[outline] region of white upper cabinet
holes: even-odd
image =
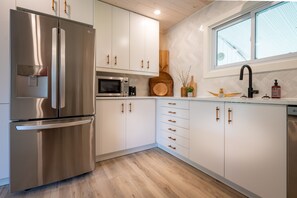
[[[95,5],[94,26],[96,29],[96,66],[100,68],[122,69],[127,70],[129,69],[129,12],[125,10],[104,3],[96,0]]]
[[[60,0],[60,17],[63,18],[76,21],[87,24],[93,25],[93,14],[94,0]]]
[[[55,1],[49,0],[16,0],[16,6],[22,8],[39,12],[55,16],[59,16],[60,4],[60,0],[53,0]]]
[[[94,0],[16,0],[16,6],[22,8],[42,13],[76,21],[88,24],[93,25],[93,8]]]
[[[159,22],[155,20],[133,13],[130,13],[130,70],[158,73],[159,67]]]

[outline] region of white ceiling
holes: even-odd
[[[165,32],[171,27],[185,18],[209,4],[214,0],[100,0],[102,1],[134,12],[156,19],[160,21],[160,31]],[[161,10],[161,15],[157,16],[153,13],[155,9]]]

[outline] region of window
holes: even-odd
[[[282,2],[280,3],[271,3],[259,9],[248,12],[241,16],[216,26],[212,28],[212,38],[213,42],[212,49],[212,64],[214,69],[218,69],[226,67],[235,66],[258,62],[256,61],[270,60],[276,57],[278,58],[292,56],[297,56],[297,2]]]
[[[216,32],[216,44],[217,42],[216,51],[216,63],[217,67],[238,62],[246,61],[251,59],[251,51],[250,53],[251,44],[250,40],[251,34],[251,18],[244,19],[246,18],[241,18],[238,20],[236,20],[229,24],[217,29]]]
[[[268,8],[256,13],[255,20],[256,18],[256,39],[256,59],[259,59],[274,56],[291,53],[297,52],[297,2],[284,2]]]

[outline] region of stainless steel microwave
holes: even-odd
[[[97,76],[96,79],[96,96],[110,97],[117,96],[128,96],[129,88],[129,81],[128,77],[115,77],[101,76]]]

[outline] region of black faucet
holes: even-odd
[[[245,68],[247,68],[249,72],[249,81],[248,94],[248,98],[253,98],[253,94],[257,94],[260,92],[257,90],[253,90],[252,85],[252,70],[250,66],[248,65],[244,65],[241,67],[239,80],[243,80],[243,73]]]

